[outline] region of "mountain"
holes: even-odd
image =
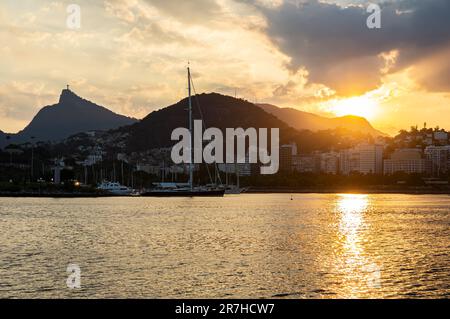
[[[284,133],[280,138],[281,140],[294,136],[297,132],[281,121],[272,115],[265,112],[255,105],[243,100],[215,93],[197,95],[193,97],[193,119],[203,119],[206,127],[215,127],[221,129],[223,133],[228,128],[237,128],[241,127],[245,129],[250,127],[259,128],[279,128]],[[122,128],[130,132],[130,137],[127,143],[131,151],[135,151],[156,148],[167,147],[175,144],[171,139],[171,134],[173,130],[179,127],[188,127],[188,99],[186,98],[175,104],[151,113],[141,121],[129,127]]]
[[[11,143],[22,143],[30,141],[31,137],[35,137],[35,140],[42,141],[57,141],[78,133],[94,130],[96,131],[114,129],[135,123],[137,120],[125,116],[119,115],[103,107],[93,103],[78,96],[68,89],[62,91],[58,104],[44,107],[37,114],[26,128],[11,137]]]
[[[345,128],[351,131],[369,133],[372,137],[381,136],[385,136],[387,135],[375,129],[365,118],[356,116],[348,116],[333,118],[327,118],[314,114],[297,110],[292,108],[281,108],[277,106],[269,104],[258,104],[263,110],[275,116],[290,126],[298,130],[306,130],[317,131],[341,128]]]
[[[0,149],[1,149],[11,143],[11,134],[6,133],[0,130]]]
[[[6,142],[7,134],[4,133],[4,132],[0,130],[0,147],[2,147]]]
[[[331,149],[337,146],[344,147],[351,144],[355,139],[366,140],[368,135],[364,133],[350,135],[332,131],[315,132],[307,131],[301,132],[291,127],[275,116],[265,111],[258,106],[247,101],[215,93],[197,95],[193,97],[193,119],[203,118],[206,127],[216,127],[225,132],[226,128],[280,128],[280,144],[295,141],[304,152],[316,150]],[[133,125],[121,128],[117,132],[124,136],[128,136],[126,142],[128,152],[137,152],[172,146],[175,142],[171,140],[171,134],[174,129],[188,126],[188,99],[184,99],[175,104],[151,113],[141,121]],[[200,117],[200,108],[202,113]]]

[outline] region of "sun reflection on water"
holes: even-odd
[[[355,244],[358,242],[359,238],[358,234],[364,222],[364,214],[369,205],[369,200],[367,195],[355,195],[343,194],[345,195],[340,195],[337,204],[337,209],[341,216],[339,228],[341,235],[345,236],[345,244],[352,247],[352,251],[356,253],[359,248]]]
[[[343,276],[342,289],[346,291],[348,296],[357,297],[363,291],[371,290],[370,283],[373,283],[373,275],[374,264],[369,256],[365,252],[363,243],[365,234],[369,227],[365,219],[365,215],[370,207],[370,200],[369,195],[343,194],[338,197],[336,205],[336,210],[339,216],[339,223],[338,232],[341,239],[340,258],[337,263],[338,270]]]
[[[355,213],[353,212],[360,213],[362,212],[368,207],[369,203],[369,199],[368,195],[350,194],[341,194],[340,196],[339,194],[338,204],[338,208],[342,211],[346,213]]]

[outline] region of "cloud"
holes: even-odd
[[[47,105],[54,104],[57,92],[49,88],[45,83],[41,82],[11,81],[6,83],[0,84],[0,111],[1,125],[0,129],[4,131],[15,131],[24,126],[21,125],[26,122],[31,118],[32,118],[40,107]],[[19,123],[21,126],[17,126]]]
[[[315,0],[307,1],[284,1],[281,5],[274,7],[261,6],[256,0],[253,4],[267,19],[266,33],[274,44],[291,59],[288,67],[294,72],[303,67],[309,71],[309,81],[324,84],[336,90],[342,95],[360,94],[375,88],[381,84],[381,77],[386,69],[384,56],[390,52],[397,50],[396,64],[389,67],[389,72],[396,72],[406,68],[417,62],[434,56],[436,52],[444,50],[450,46],[450,0],[430,0],[426,1],[410,0],[393,1],[384,3],[382,7],[382,29],[368,29],[366,25],[368,14],[364,6],[343,6],[336,3],[326,3]],[[430,78],[421,78],[422,83],[427,83],[428,89],[433,90],[450,89],[450,84],[447,75],[449,68],[438,74],[429,74]]]
[[[135,22],[136,18],[136,14],[133,9],[137,4],[139,0],[105,0],[104,3],[105,8],[108,13],[127,23],[131,23]]]
[[[128,33],[122,36],[120,40],[128,43],[136,41],[141,43],[145,45],[149,43],[156,44],[160,44],[175,43],[182,44],[186,45],[192,43],[183,36],[179,34],[167,30],[163,30],[158,24],[153,24],[151,23],[147,25],[142,27],[135,27]]]
[[[221,6],[214,0],[199,0],[179,1],[157,0],[143,0],[148,4],[158,9],[161,13],[169,15],[172,17],[185,23],[204,23],[218,17],[222,11]]]
[[[440,50],[433,54],[431,54],[425,58],[416,62],[415,67],[416,71],[415,73],[415,77],[422,86],[429,91],[444,92],[450,92],[450,45],[444,50]]]

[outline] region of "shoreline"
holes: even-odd
[[[409,188],[397,189],[382,188],[360,189],[338,188],[317,189],[315,188],[277,188],[249,187],[243,194],[393,194],[416,195],[450,195],[450,189]],[[134,197],[138,198],[144,196],[136,195],[119,195],[109,194],[87,193],[45,193],[13,192],[0,192],[0,198],[81,198],[101,198]]]
[[[9,193],[5,192],[0,194],[0,198],[94,198],[117,197],[132,197],[132,195],[128,196],[115,195],[109,194],[84,193],[46,193],[48,194],[42,193],[20,193],[22,192],[14,193]]]
[[[450,195],[450,189],[417,188],[370,188],[366,189],[346,188],[329,188],[325,189],[309,188],[269,188],[251,187],[244,193],[255,194],[327,194],[394,194],[417,195]]]

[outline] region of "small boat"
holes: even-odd
[[[97,188],[97,189],[113,195],[122,195],[120,196],[130,195],[133,193],[133,189],[124,186],[117,182],[113,182],[103,181]]]

